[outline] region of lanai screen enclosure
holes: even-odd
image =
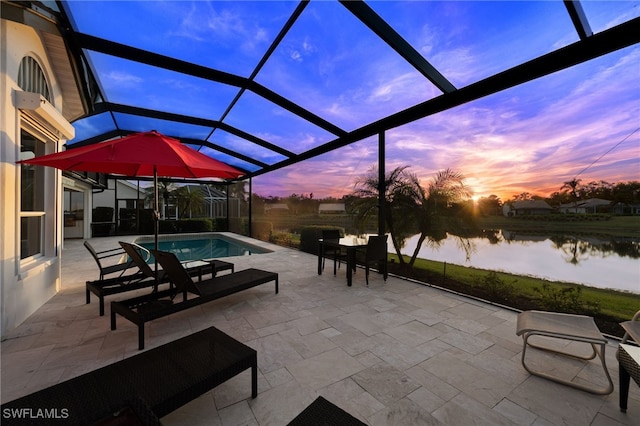
[[[551,109],[550,116],[566,115],[573,105],[560,103],[561,96],[568,86],[592,117],[582,117],[596,124],[577,141],[552,136],[558,129],[548,129],[545,144],[538,133],[525,141],[535,148],[528,160],[541,173],[549,168],[552,147],[574,149],[607,129],[609,145],[600,141],[598,154],[637,128],[640,11],[634,2],[421,2],[309,1],[240,2],[43,2],[43,12],[57,16],[81,81],[85,113],[75,119],[76,137],[66,145],[70,149],[153,128],[244,172],[243,180],[264,177],[308,160],[322,159],[322,166],[310,169],[318,182],[343,173],[343,183],[374,160],[382,177],[387,162],[397,165],[401,151],[411,149],[417,163],[432,161],[447,147],[458,143],[470,113],[464,105],[474,105],[473,114],[486,109],[499,127],[528,117],[510,117],[505,106],[520,100],[539,110]],[[468,152],[496,149],[508,154],[498,137],[468,138]],[[327,154],[366,140],[369,144],[356,154],[360,160],[348,164]],[[618,81],[623,88],[615,93],[617,106],[606,107],[597,100],[598,93]],[[631,145],[609,167],[635,166],[639,163]],[[442,130],[438,139],[416,140],[407,133],[430,135],[433,128]],[[628,113],[626,118],[608,121],[617,108]],[[562,125],[579,127],[567,115]]]

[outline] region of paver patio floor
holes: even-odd
[[[253,267],[280,273],[280,293],[274,294],[272,285],[261,286],[149,323],[146,327],[146,349],[152,348],[212,325],[258,351],[259,395],[251,400],[249,370],[161,419],[165,425],[285,425],[320,395],[371,425],[640,425],[640,389],[632,381],[627,414],[618,409],[618,366],[615,357],[617,341],[610,341],[605,358],[616,388],[609,396],[597,396],[529,375],[520,364],[522,341],[515,334],[517,313],[509,310],[394,277],[384,282],[381,275],[371,274],[369,288],[364,284],[364,271],[356,272],[352,288],[346,285],[344,264],[335,277],[328,264],[324,274],[318,277],[316,256],[261,242],[257,244],[274,249],[272,253],[229,258],[238,270]],[[66,240],[62,260],[62,290],[1,342],[1,391],[2,403],[138,353],[136,326],[119,317],[116,331],[110,331],[108,302],[105,317],[99,317],[96,297],[86,306],[84,281],[97,278],[97,267],[79,240]],[[571,380],[602,385],[605,381],[596,359],[586,364],[531,351],[528,355],[537,367],[546,368]],[[90,240],[97,250],[116,247],[119,239],[131,241],[133,237],[111,237]],[[584,353],[587,348],[569,344]],[[107,300],[126,297],[118,294]]]

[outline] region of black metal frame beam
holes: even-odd
[[[327,131],[338,136],[346,135],[347,132],[280,95],[254,81],[229,73],[137,48],[114,42],[82,33],[74,33],[73,37],[81,48],[160,68],[169,70],[220,83],[248,90]]]
[[[269,167],[269,165],[256,159],[221,146],[211,142],[198,139],[179,137],[173,137],[178,139],[182,142],[187,144],[204,146],[221,152],[244,161],[255,165],[261,168]],[[243,171],[247,171],[237,167]]]
[[[298,5],[288,20],[273,41],[251,74],[248,79],[253,81],[268,59],[272,54],[302,13],[308,3],[308,0],[303,0]],[[235,97],[231,102],[228,107],[222,115],[220,119],[221,123],[223,121],[238,101],[246,89],[245,88],[241,88]]]
[[[456,90],[455,86],[450,82],[436,69],[398,33],[366,4],[361,0],[340,0],[341,4],[375,33],[381,39],[397,52],[440,90],[444,93],[449,93]]]
[[[389,25],[362,1],[340,1],[344,6],[390,46],[444,92],[439,96],[349,132],[345,131],[252,80],[264,62],[258,65],[249,79],[217,70],[70,30],[75,49],[87,49],[237,87],[241,89],[238,96],[248,90],[278,105],[305,120],[337,136],[334,140],[300,154],[296,154],[217,120],[212,120],[110,103],[95,104],[96,112],[118,112],[206,126],[214,129],[218,128],[284,156],[285,160],[269,165],[204,140],[192,140],[188,143],[210,147],[263,168],[258,171],[243,176],[242,180],[256,176],[306,160],[417,120],[539,78],[632,45],[640,43],[640,18],[636,18],[597,34],[593,35],[579,1],[563,0],[580,38],[577,42],[457,90]],[[308,1],[302,0],[263,58],[266,60],[301,14]],[[117,130],[73,144],[81,146],[132,133],[123,130]]]
[[[196,125],[211,128],[218,128],[262,147],[270,150],[289,158],[295,156],[296,154],[283,148],[220,121],[161,111],[144,108],[105,102],[96,105],[95,112],[91,115],[95,115],[106,112],[113,112],[159,119],[170,121]]]
[[[385,131],[481,98],[536,79],[624,48],[640,43],[640,18],[635,18],[624,23],[562,48],[457,90],[426,101],[350,132],[346,137],[342,137],[310,150],[293,158],[276,164],[245,177],[253,177],[318,156]]]
[[[565,6],[571,18],[573,24],[581,40],[583,40],[593,35],[593,33],[591,29],[587,18],[582,7],[580,2],[576,0],[564,0]]]

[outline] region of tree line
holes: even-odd
[[[582,184],[582,179],[573,179],[558,185],[559,190],[552,193],[547,197],[545,197],[525,192],[513,195],[510,199],[503,201],[495,195],[491,195],[487,197],[482,197],[477,201],[479,210],[485,215],[500,214],[502,205],[513,201],[534,200],[543,200],[553,207],[573,203],[579,200],[585,200],[597,198],[610,201],[613,203],[636,204],[640,203],[640,181],[631,181],[616,183],[610,183],[603,180],[597,181],[592,181],[586,184]]]

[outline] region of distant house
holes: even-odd
[[[507,217],[529,215],[539,215],[550,214],[553,209],[549,204],[542,200],[525,200],[521,201],[516,201],[505,203],[503,206],[503,215]]]
[[[640,203],[631,203],[631,204],[619,202],[612,207],[613,214],[618,215],[640,215]]]
[[[558,207],[558,211],[561,213],[573,213],[584,214],[603,213],[607,213],[611,211],[611,201],[597,198],[594,198],[586,200],[579,200],[575,202],[563,204]]]
[[[265,214],[269,215],[270,214],[288,214],[289,212],[289,208],[287,204],[283,203],[275,203],[271,204],[265,204]]]
[[[339,214],[346,213],[345,203],[319,203],[318,214]]]

